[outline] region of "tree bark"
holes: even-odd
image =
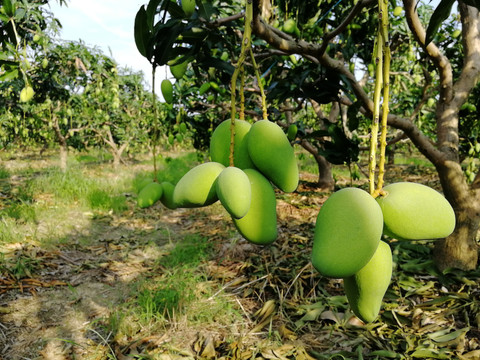
[[[68,148],[67,141],[66,137],[62,134],[58,121],[58,120],[55,115],[53,119],[53,126],[60,148],[60,154],[59,152],[60,159],[60,163],[59,165],[62,172],[66,172],[67,170]]]
[[[60,143],[60,167],[61,171],[65,173],[67,170],[68,151],[67,144],[65,143]]]
[[[312,154],[317,164],[319,172],[319,175],[317,183],[318,187],[326,191],[330,191],[334,190],[335,181],[334,181],[331,169],[331,164],[323,156],[319,154],[317,149],[311,144],[307,141],[302,139],[300,145],[311,154]]]

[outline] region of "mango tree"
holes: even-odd
[[[480,217],[480,177],[475,169],[475,162],[470,162],[468,178],[463,170],[461,161],[468,157],[479,156],[474,147],[478,140],[473,129],[467,129],[464,125],[472,121],[472,116],[465,117],[465,104],[478,79],[479,64],[478,53],[480,38],[478,30],[478,9],[459,1],[458,20],[442,23],[448,16],[453,1],[442,1],[429,20],[429,13],[409,0],[404,0],[404,13],[396,11],[390,46],[393,53],[393,69],[409,79],[407,87],[412,96],[406,97],[400,80],[395,84],[390,106],[392,110],[388,116],[388,124],[397,131],[390,139],[408,138],[436,167],[445,195],[455,210],[457,222],[454,234],[436,243],[435,252],[438,268],[457,267],[463,269],[471,269],[477,266],[478,250],[476,239]],[[323,147],[319,149],[332,160],[342,147],[355,149],[346,142],[335,148],[335,136],[362,128],[361,119],[372,119],[373,107],[371,79],[376,60],[372,56],[378,23],[376,3],[370,0],[334,4],[326,2],[319,5],[317,1],[280,1],[274,9],[271,1],[256,1],[254,3],[253,26],[253,39],[254,55],[258,60],[271,102],[278,100],[277,105],[294,104],[290,109],[300,111],[302,99],[312,99],[323,106],[315,109],[329,111],[339,107],[342,121],[330,125],[327,121],[309,134],[311,138],[329,136],[330,148]],[[215,1],[197,2],[196,11],[188,17],[174,1],[151,1],[144,14],[169,13],[170,17],[150,31],[163,65],[181,55],[183,60],[190,58],[193,70],[204,79],[210,79],[212,66],[228,77],[228,67],[221,63],[220,43],[225,41],[224,49],[228,51],[241,41],[236,26],[241,26],[241,8],[235,11],[235,4],[228,8],[231,13],[222,15]],[[219,37],[214,28],[220,29],[231,37]],[[435,110],[435,117],[428,116],[428,108]],[[230,51],[232,62],[236,62],[235,51]],[[454,30],[457,27],[462,29],[460,38]],[[469,153],[461,152],[466,147],[473,148]],[[276,111],[274,107],[269,113],[274,118]],[[402,69],[400,58],[407,59]],[[295,17],[294,25],[287,19]],[[345,157],[355,158],[347,152]]]
[[[176,2],[165,1],[151,1],[146,8],[142,7],[137,15],[136,40],[140,50],[146,43],[153,48],[157,47],[162,50],[161,56],[156,56],[154,50],[150,50],[151,61],[163,65],[188,64],[186,72],[176,79],[174,90],[176,102],[192,126],[194,146],[198,148],[207,147],[212,130],[230,114],[230,102],[229,84],[233,71],[233,60],[238,57],[240,49],[237,45],[243,24],[242,1],[237,1],[221,6],[215,2],[203,2],[194,13],[187,15]],[[352,136],[348,136],[337,123],[340,116],[338,104],[332,111],[324,109],[320,112],[320,105],[331,101],[340,87],[339,80],[333,73],[329,74],[330,84],[318,65],[305,62],[298,64],[296,59],[283,52],[263,48],[254,42],[254,50],[263,74],[264,85],[267,89],[267,95],[272,110],[270,114],[285,130],[291,125],[300,129],[297,137],[291,139],[314,155],[319,168],[319,185],[328,189],[333,188],[334,183],[329,163],[326,158],[340,164],[353,162],[357,156],[356,141]],[[261,112],[260,91],[254,80],[255,76],[251,72],[246,75],[245,99],[246,107],[245,112],[247,117],[258,119]],[[169,17],[160,16],[157,25],[153,27],[153,20],[146,20],[156,11],[164,14],[169,13]],[[301,118],[300,114],[308,114],[307,119],[317,118],[317,122],[309,121],[307,125]],[[141,24],[147,25],[143,31]],[[150,38],[147,42],[143,37]]]

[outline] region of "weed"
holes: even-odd
[[[19,229],[16,219],[10,217],[6,217],[2,216],[0,219],[0,243],[15,243],[19,242],[23,240],[24,235]]]
[[[182,241],[178,242],[168,255],[159,260],[161,264],[169,269],[177,267],[188,267],[192,268],[198,266],[201,261],[207,258],[211,247],[206,238],[196,234],[185,237]]]
[[[145,319],[150,319],[158,316],[169,317],[173,316],[174,312],[178,311],[180,304],[180,300],[183,295],[178,288],[174,288],[172,284],[168,286],[152,290],[146,289],[139,293],[137,300],[138,304],[142,310],[143,315]]]
[[[7,179],[11,176],[10,175],[9,171],[2,166],[0,166],[0,179]]]
[[[0,272],[8,273],[14,278],[18,280],[23,278],[27,278],[32,277],[32,273],[35,271],[38,261],[22,254],[20,254],[14,259],[7,260],[2,252],[0,254]]]
[[[174,158],[168,157],[164,159],[162,164],[160,164],[161,170],[157,174],[157,178],[159,182],[166,181],[176,184],[184,174],[199,163],[197,153],[195,152],[191,152],[181,156]]]
[[[36,217],[36,212],[34,206],[30,204],[26,203],[22,203],[18,204],[12,204],[11,206],[7,207],[0,212],[0,216],[7,216],[11,218],[16,220],[20,220],[24,222],[35,222],[37,218]]]

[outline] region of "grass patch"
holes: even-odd
[[[2,166],[0,166],[0,179],[7,179],[11,176],[10,175],[9,171]]]
[[[64,173],[58,170],[47,171],[31,181],[30,187],[33,193],[42,194],[52,194],[57,202],[68,204],[76,203],[82,206],[86,206],[94,210],[108,211],[112,210],[117,213],[128,209],[126,198],[123,194],[126,190],[124,177],[120,176],[121,180],[109,178],[107,174],[103,173],[95,174],[86,174],[81,168],[73,167]]]
[[[188,152],[175,157],[159,157],[157,164],[158,168],[157,175],[157,179],[159,183],[166,181],[175,184],[180,180],[180,178],[195,166],[204,161],[204,154],[197,152]],[[133,181],[133,190],[138,193],[138,190],[142,183],[146,179],[153,179],[153,172],[144,172],[137,174]]]
[[[128,209],[128,205],[124,196],[113,196],[105,190],[101,189],[93,189],[88,193],[87,198],[90,208],[94,210],[99,210],[108,211],[113,210],[114,213],[120,213]]]
[[[35,209],[33,205],[28,203],[16,203],[7,207],[0,212],[0,217],[7,217],[23,222],[36,222],[37,218]]]
[[[175,246],[168,255],[160,259],[159,263],[166,268],[171,269],[179,267],[184,268],[196,268],[201,262],[207,258],[211,250],[211,246],[208,242],[206,238],[198,235],[190,235],[186,237]]]

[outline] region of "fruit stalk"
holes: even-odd
[[[152,97],[154,114],[153,129],[152,146],[153,164],[154,172],[153,177],[153,181],[157,183],[157,174],[156,151],[156,146],[158,134],[157,123],[157,110],[155,94],[155,81],[156,65],[152,63]]]
[[[379,31],[374,52],[376,66],[375,75],[374,102],[373,117],[373,121],[371,129],[369,161],[369,192],[373,197],[375,190],[375,180],[376,158],[378,135],[380,112],[381,92],[383,80],[383,58],[382,49],[383,45]]]
[[[388,34],[388,16],[382,16],[381,23],[381,34],[383,46],[383,55],[384,59],[383,64],[383,100],[382,109],[381,130],[380,145],[379,168],[377,183],[376,193],[381,193],[384,184],[385,164],[386,141],[387,129],[387,121],[389,110],[389,92],[390,86],[389,79],[391,56]],[[386,15],[388,10],[388,5],[385,1],[379,0],[379,2],[383,4],[381,11]]]
[[[242,68],[245,61],[246,55],[246,49],[250,48],[251,44],[251,38],[252,30],[251,26],[253,18],[253,0],[247,0],[246,6],[245,19],[245,27],[243,35],[241,51],[238,61],[231,79],[231,122],[230,127],[231,133],[230,156],[230,166],[234,166],[234,143],[235,127],[236,105],[236,85],[238,76]]]
[[[374,102],[373,121],[371,131],[370,156],[369,163],[369,189],[371,196],[376,197],[382,193],[382,189],[384,181],[387,126],[387,121],[389,110],[389,79],[391,55],[388,37],[388,2],[382,0],[378,0],[379,10],[379,23],[374,54],[376,66],[375,75]],[[380,147],[378,177],[377,187],[375,187],[375,180],[376,158],[379,125],[380,113],[380,104],[383,95],[381,122]]]
[[[268,120],[268,116],[266,102],[266,98],[260,74],[258,68],[258,66],[255,60],[252,48],[250,48],[250,54],[255,73],[261,95],[262,108],[263,118],[264,120]]]
[[[240,89],[240,106],[239,119],[241,120],[245,120],[245,97],[244,93],[245,79],[245,71],[244,66],[242,66],[240,72],[241,70]]]

